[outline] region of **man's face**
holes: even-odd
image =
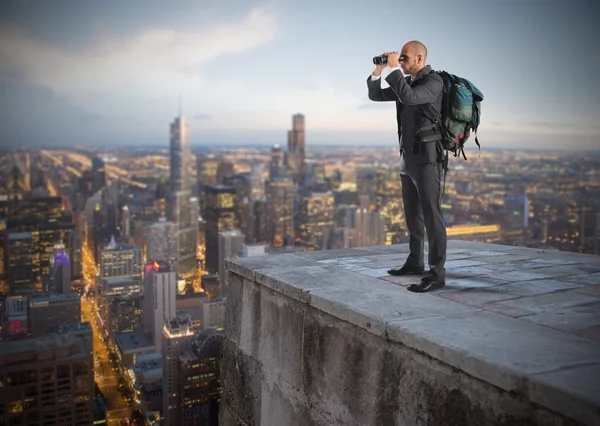
[[[405,74],[414,74],[417,70],[417,64],[416,57],[413,50],[410,47],[404,46],[401,51],[401,56],[405,56],[405,59],[399,63],[402,70]]]

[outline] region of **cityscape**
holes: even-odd
[[[577,424],[597,421],[600,324],[600,95],[594,71],[600,64],[599,2],[546,0],[523,2],[380,1],[368,10],[363,3],[336,0],[128,1],[20,0],[0,3],[0,426],[159,426],[340,425]],[[451,156],[442,181],[441,207],[448,238],[447,281],[428,295],[413,292],[421,268],[402,268],[410,241],[403,201],[402,166],[398,141],[415,131],[424,143],[422,114],[440,101],[443,120],[451,109],[478,121],[464,147],[466,156]],[[417,100],[431,72],[456,76],[456,84],[424,103]],[[484,100],[458,98],[472,84],[484,94]],[[373,96],[373,78],[379,76],[383,96]],[[399,86],[390,88],[388,74],[395,73]],[[390,64],[398,51],[400,71]],[[387,68],[373,67],[384,55]]]
[[[306,141],[307,117],[296,112],[282,144],[269,147],[205,148],[192,152],[189,140],[190,127],[182,115],[173,119],[164,148],[130,148],[16,149],[3,152],[0,162],[0,197],[2,310],[0,356],[0,387],[12,389],[1,403],[0,419],[7,424],[118,424],[217,425],[220,399],[219,364],[228,287],[225,259],[297,252],[407,243],[397,151],[390,147],[313,147]],[[600,255],[600,154],[592,153],[497,150],[470,150],[468,160],[453,157],[444,183],[443,210],[449,238]]]

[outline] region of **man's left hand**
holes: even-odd
[[[388,52],[388,55],[387,53],[388,58],[387,62],[389,67],[392,68],[397,68],[399,67],[399,63],[400,53],[396,51],[392,52]]]

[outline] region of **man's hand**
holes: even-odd
[[[383,69],[387,67],[387,64],[379,64],[375,66],[375,70],[373,71],[373,75],[376,76],[380,76],[382,72]],[[385,52],[381,55],[387,55],[387,53]]]
[[[388,66],[391,68],[397,68],[399,67],[399,63],[400,53],[396,51],[392,52],[387,52],[388,58]]]

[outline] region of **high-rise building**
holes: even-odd
[[[81,323],[81,300],[79,295],[75,293],[64,294],[46,293],[41,293],[29,298],[29,331],[32,336],[41,336],[52,332],[59,326],[65,326]]]
[[[178,252],[177,224],[174,222],[167,221],[165,217],[161,217],[158,222],[150,225],[146,229],[147,234],[146,239],[146,259],[148,262],[156,260],[162,260],[173,266],[177,264]]]
[[[28,300],[27,296],[20,295],[18,296],[10,296],[6,298],[5,305],[5,315],[3,315],[2,333],[4,338],[12,338],[23,337],[27,335],[29,327],[28,322]]]
[[[151,336],[156,349],[159,353],[162,349],[162,331],[166,321],[176,316],[176,307],[177,281],[175,272],[171,271],[169,264],[163,261],[154,261],[146,266],[144,281],[144,327]]]
[[[192,160],[190,148],[190,144],[188,131],[188,127],[184,118],[178,115],[170,126],[170,192],[172,196],[179,191],[187,191],[191,189],[190,174],[190,163]]]
[[[11,291],[18,291],[30,289],[40,289],[43,280],[46,281],[50,275],[50,256],[57,241],[62,241],[67,244],[72,241],[71,235],[74,231],[73,216],[63,211],[61,197],[23,198],[9,207],[6,229],[7,237],[5,244],[5,263],[6,279],[11,285]],[[71,257],[71,246],[66,249]]]
[[[71,278],[71,263],[65,247],[62,242],[57,242],[54,247],[54,249],[50,257],[50,290],[60,294],[66,294],[70,292]]]
[[[230,186],[220,185],[210,185],[205,188],[205,209],[204,218],[206,223],[205,228],[206,254],[206,260],[205,269],[210,273],[216,273],[219,269],[219,235],[225,231],[234,229],[237,225],[236,216],[236,189]]]
[[[126,237],[130,236],[131,230],[130,222],[131,220],[131,215],[129,209],[127,205],[126,205],[122,207],[121,218],[121,235]]]
[[[224,337],[222,333],[213,328],[206,328],[200,332],[191,344],[191,348],[184,351],[179,357],[181,379],[180,380],[180,403],[179,425],[186,426],[204,425],[209,426],[219,426],[218,415],[221,390],[219,360],[221,355],[222,343]]]
[[[284,165],[284,155],[283,150],[280,145],[277,144],[272,147],[271,152],[271,158],[269,164],[269,178],[272,179],[279,176],[283,173]]]
[[[196,275],[197,267],[197,255],[198,233],[199,232],[198,223],[199,208],[197,199],[192,197],[190,191],[179,191],[174,194],[172,207],[173,211],[172,215],[177,223],[177,257],[176,262],[173,266],[179,276],[185,279],[186,283],[191,284]]]
[[[282,176],[270,180],[266,186],[267,214],[267,222],[270,228],[269,235],[269,242],[274,246],[283,246],[286,239],[294,236],[294,183],[291,178]]]
[[[100,276],[102,279],[109,278],[115,278],[136,276],[141,280],[143,272],[142,253],[141,248],[126,244],[116,244],[101,251],[100,262]]]
[[[106,186],[106,176],[105,163],[103,159],[99,157],[95,156],[92,159],[92,174],[91,178],[92,182],[92,193],[95,193],[100,190]]]
[[[292,130],[288,131],[288,167],[293,170],[301,176],[306,175],[305,164],[305,117],[301,114],[295,114],[292,118]]]
[[[298,226],[298,235],[304,243],[310,244],[318,248],[322,248],[323,229],[334,226],[335,218],[335,209],[334,196],[332,191],[326,192],[313,192],[302,197],[300,202]]]
[[[192,321],[190,315],[186,313],[178,313],[176,317],[169,319],[164,325],[162,334],[163,376],[162,384],[163,388],[163,424],[166,426],[178,426],[182,424],[181,413],[181,384],[182,380],[181,369],[180,356],[185,350],[190,349],[195,336],[198,334],[192,325]]]
[[[89,340],[81,334],[73,334],[68,332],[48,335],[41,337],[2,343],[3,347],[0,353],[0,408],[0,424],[13,425],[89,425],[93,424],[92,401],[94,394],[94,378],[92,349],[89,345]]]
[[[4,268],[9,288],[10,293],[15,294],[30,293],[36,290],[36,270],[34,270],[34,266],[36,255],[36,248],[37,240],[31,232],[7,232],[6,235],[4,252],[5,256],[4,261]]]

